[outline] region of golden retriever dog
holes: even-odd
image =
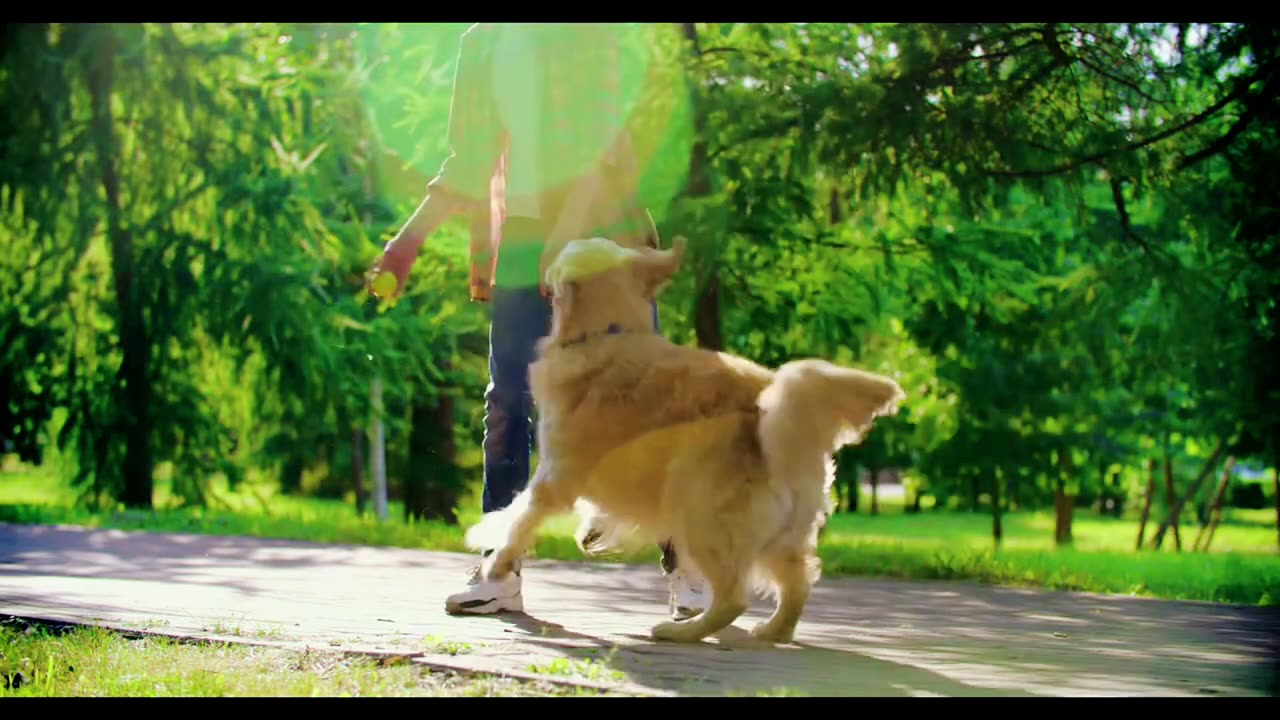
[[[679,557],[688,559],[707,579],[713,594],[711,605],[695,619],[657,624],[650,634],[661,641],[697,642],[733,623],[746,610],[748,586],[773,591],[777,609],[751,633],[766,642],[790,642],[821,567],[816,552],[818,530],[831,511],[832,453],[844,445],[858,442],[877,417],[895,413],[904,393],[893,379],[812,359],[786,363],[775,371],[729,354],[675,345],[653,330],[651,302],[679,266],[686,242],[678,237],[671,250],[632,250],[600,238],[569,242],[545,273],[553,294],[552,327],[530,369],[531,388],[539,413],[537,429],[541,460],[528,487],[505,510],[488,514],[466,534],[470,547],[493,550],[481,569],[490,580],[514,570],[546,518],[580,509],[588,527],[639,530],[649,537],[672,538]]]

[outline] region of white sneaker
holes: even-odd
[[[484,579],[481,570],[481,563],[470,568],[466,590],[446,597],[446,612],[450,614],[494,614],[504,612],[523,612],[521,569],[519,565],[510,573],[500,578],[490,581]]]
[[[682,568],[677,568],[670,576],[670,597],[669,604],[673,620],[680,621],[695,617],[703,612],[710,603],[711,593],[704,580]]]

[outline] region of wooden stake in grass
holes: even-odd
[[[1198,490],[1205,480],[1211,473],[1225,449],[1227,440],[1220,438],[1217,443],[1214,450],[1206,461],[1186,494],[1178,500],[1170,511],[1166,520],[1162,522],[1152,540],[1152,548],[1160,549],[1164,535],[1168,528],[1176,523],[1177,519],[1185,504]]]
[[[1148,480],[1143,507],[1141,513],[1140,522],[1135,550],[1141,550],[1145,533],[1145,528],[1149,518],[1150,510],[1156,487],[1155,473],[1156,463],[1155,459],[1149,459],[1147,463],[1147,470]]]
[[[1207,526],[1201,528],[1196,537],[1192,550],[1206,551],[1211,541],[1222,513],[1221,509],[1232,472],[1236,461],[1234,456],[1229,456],[1227,460],[1218,486],[1215,492],[1208,511],[1209,519]]]

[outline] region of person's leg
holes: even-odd
[[[530,472],[532,399],[528,382],[528,366],[532,363],[536,341],[545,334],[545,302],[536,289],[495,289],[493,296],[493,313],[490,330],[490,381],[485,394],[484,468],[482,510],[486,513],[504,509],[527,484]]]
[[[485,394],[486,411],[485,420],[482,510],[486,513],[503,509],[526,487],[529,478],[532,430],[532,399],[528,382],[528,368],[534,358],[536,342],[549,331],[549,306],[536,287],[497,288],[492,295],[492,316],[490,326],[490,381]],[[523,610],[520,570],[490,583],[483,581],[477,567],[472,569],[467,589],[447,598],[446,610],[456,613],[483,614]]]

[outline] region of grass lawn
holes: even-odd
[[[485,696],[600,695],[595,691],[540,682],[534,683],[498,677],[436,673],[403,659],[391,663],[364,657],[310,650],[300,651],[232,644],[192,644],[151,636],[131,638],[98,628],[53,628],[12,622],[0,625],[0,697],[126,696],[131,697],[289,696]]]
[[[1161,552],[1133,552],[1138,521],[1103,517],[1079,510],[1073,524],[1074,546],[1068,550],[1053,547],[1051,512],[1008,512],[1004,519],[1005,540],[998,551],[992,546],[989,516],[959,512],[931,511],[909,516],[889,502],[881,502],[881,516],[839,514],[831,521],[820,548],[826,574],[962,580],[1167,598],[1280,606],[1280,554],[1277,549],[1274,511],[1231,511],[1216,532],[1211,553],[1174,552],[1171,536]],[[405,523],[400,506],[392,502],[387,522],[357,516],[349,502],[279,496],[271,487],[218,492],[215,508],[174,508],[164,483],[157,483],[156,506],[161,509],[150,512],[93,512],[73,506],[74,493],[41,470],[13,469],[0,473],[0,521],[282,538],[319,542],[376,545],[465,552],[462,529],[438,523]],[[570,560],[584,559],[571,538],[576,519],[569,517],[553,520],[542,533],[533,552],[537,557]],[[641,542],[608,560],[657,564],[657,550]],[[463,527],[475,521],[480,511],[473,498],[461,511]],[[1194,523],[1183,525],[1183,545],[1190,547],[1198,528]]]

